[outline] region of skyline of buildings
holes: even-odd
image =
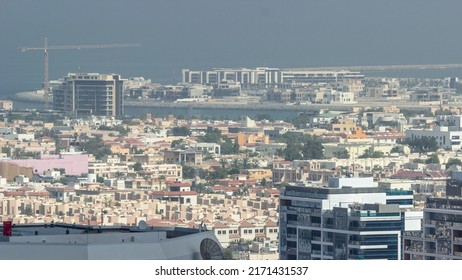
[[[234,87],[216,87],[212,85],[180,84],[173,86],[154,85],[148,80],[132,77],[127,84],[120,84],[126,99],[134,93],[141,102],[152,102],[151,93],[160,94],[165,102],[215,102],[220,99],[249,105],[262,100],[282,105],[297,100],[299,107],[305,102],[322,106],[340,104],[350,107],[313,109],[285,120],[271,119],[271,113],[254,119],[243,116],[237,120],[222,120],[175,116],[153,117],[153,112],[138,118],[107,115],[103,116],[86,115],[94,110],[87,107],[67,113],[5,110],[1,112],[0,133],[1,158],[0,165],[0,217],[2,221],[12,220],[16,223],[48,223],[52,221],[106,226],[135,225],[142,220],[153,226],[162,225],[189,227],[205,226],[213,232],[227,252],[228,258],[303,259],[433,259],[458,257],[459,250],[457,224],[443,224],[446,216],[431,216],[425,201],[457,195],[457,188],[448,187],[446,181],[452,175],[454,180],[462,166],[456,138],[462,118],[462,107],[457,106],[458,89],[450,89],[447,80],[368,79],[351,82],[292,83],[287,89],[273,85],[261,90],[233,90],[240,83],[230,80],[220,84]],[[99,74],[82,75],[81,80],[88,85],[75,92],[83,94],[97,94],[97,89],[90,85],[92,81],[98,84]],[[394,106],[399,101],[427,105],[418,111]],[[378,108],[365,106],[368,98],[390,105]],[[63,84],[72,87],[79,74],[70,74]],[[415,94],[429,93],[428,99],[411,100]],[[431,134],[443,130],[456,133],[450,136]],[[106,83],[101,94],[107,97],[110,89]],[[423,131],[428,134],[417,135],[414,131]],[[450,146],[445,138],[451,138]]]

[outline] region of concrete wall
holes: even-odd
[[[350,204],[355,203],[359,203],[364,204],[369,203],[373,204],[374,203],[386,204],[386,197],[385,193],[364,193],[360,194],[333,194],[329,195],[327,200],[323,200],[322,206],[323,210],[331,210],[335,207],[346,207]]]
[[[373,177],[357,178],[358,177],[350,178],[346,177],[342,178],[336,177],[332,177],[334,178],[329,178],[329,187],[335,188],[350,187],[357,188],[372,187],[374,186]]]

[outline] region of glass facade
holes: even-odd
[[[404,217],[399,210],[398,206],[392,207],[383,204],[383,208],[379,205],[372,204],[367,207],[357,204],[353,207],[347,205],[330,209],[322,209],[323,202],[329,206],[328,192],[324,189],[288,187],[281,197],[280,212],[280,259],[286,260],[295,259],[387,259],[396,260],[401,258],[401,234],[404,230]],[[371,193],[371,189],[365,189],[364,192]],[[360,191],[354,190],[356,194],[360,197]],[[337,189],[334,194],[343,194]]]

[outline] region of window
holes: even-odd
[[[244,234],[247,234],[247,230],[244,230]]]

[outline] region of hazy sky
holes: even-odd
[[[55,79],[69,72],[79,71],[120,73],[125,76],[143,75],[154,80],[169,81],[174,76],[179,77],[181,68],[206,69],[213,67],[258,66],[292,67],[400,64],[462,63],[462,1],[457,0],[227,0],[0,0],[0,93],[21,88],[28,89],[43,81],[43,54],[38,52],[20,53],[18,46],[41,46],[46,35],[50,45],[125,43],[141,43],[143,47],[126,49],[50,51],[50,78]]]

